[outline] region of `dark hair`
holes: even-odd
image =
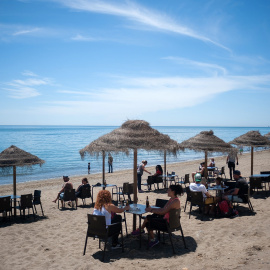
[[[156,168],[157,170],[158,168],[159,172],[160,170],[163,175],[163,170],[161,166],[162,165],[157,165]]]
[[[170,188],[173,192],[174,190],[175,196],[180,195],[184,194],[183,193],[183,189],[181,185],[170,185],[169,189]]]
[[[84,182],[88,183],[88,179],[87,178],[83,178],[82,181],[86,181]]]

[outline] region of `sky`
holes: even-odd
[[[0,0],[0,125],[107,125],[118,126],[128,119],[144,119],[154,126],[240,126],[257,127],[270,126],[270,0],[254,0],[126,0]]]

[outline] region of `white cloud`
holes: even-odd
[[[22,75],[26,76],[37,77],[37,75],[31,71],[27,70],[26,69],[23,73],[22,71]]]
[[[35,27],[37,28],[27,29],[21,30],[16,32],[12,34],[13,36],[22,35],[26,35],[31,34],[37,32],[38,32],[42,29]]]
[[[166,15],[148,9],[135,3],[130,1],[126,1],[120,5],[118,1],[114,3],[107,1],[107,2],[99,0],[54,0],[61,3],[65,6],[78,10],[107,14],[126,18],[128,20],[150,27],[157,30],[175,33],[197,39],[202,41],[211,43],[224,49],[230,51],[228,48],[216,42],[205,36],[200,35],[191,29],[187,27],[176,22],[172,19]]]
[[[90,37],[83,36],[79,34],[78,34],[70,39],[73,39],[71,40],[80,41],[97,41],[97,39]]]
[[[41,94],[37,88],[44,85],[49,85],[51,84],[51,80],[47,78],[28,78],[23,80],[19,79],[12,80],[11,82],[7,82],[3,84],[7,86],[8,87],[3,87],[2,89],[9,92],[10,93],[9,97],[17,99],[22,99],[35,97],[41,95]],[[27,72],[23,72],[24,77],[25,76],[31,76],[35,75],[36,77],[38,76],[28,70]]]

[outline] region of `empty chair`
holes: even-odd
[[[226,180],[225,170],[225,166],[224,166],[220,168],[222,169],[220,170],[216,170],[214,173],[218,176],[222,177],[223,174]]]
[[[183,232],[182,227],[180,221],[180,217],[181,209],[171,209],[169,213],[169,224],[166,220],[166,227],[163,227],[159,226],[159,223],[156,223],[154,219],[150,219],[149,224],[149,230],[157,230],[158,232],[168,233],[172,247],[174,255],[175,254],[175,250],[174,245],[172,239],[172,232],[178,231],[179,230],[181,231],[182,239],[184,243],[185,248],[187,248]],[[149,233],[148,235],[148,243],[150,240]],[[164,233],[163,235],[163,241],[164,239]],[[159,234],[160,237],[160,233]]]
[[[182,177],[180,181],[176,182],[176,184],[180,184],[185,186],[186,189],[186,185],[189,185],[190,184],[189,175],[190,174],[185,174],[184,179]]]
[[[105,257],[105,252],[107,244],[109,238],[116,234],[118,235],[120,229],[120,231],[122,244],[122,252],[124,252],[123,239],[122,228],[122,224],[121,222],[112,224],[106,226],[106,223],[105,216],[100,216],[96,215],[88,214],[88,228],[87,230],[85,243],[83,255],[85,255],[87,244],[88,237],[99,238],[99,248],[102,248],[101,247],[100,243],[102,239],[105,243],[103,253],[103,262]]]
[[[65,207],[65,203],[66,201],[70,201],[73,202],[74,200],[76,208],[74,209],[77,209],[77,203],[75,193],[75,189],[67,189],[64,191],[64,195],[62,199],[60,197],[58,200],[58,210],[59,208],[59,202],[61,199],[62,207]]]
[[[262,180],[262,178],[258,178],[250,177],[250,188],[251,192],[252,192],[256,190],[258,192],[259,189],[263,190],[264,188],[266,193],[266,188]]]
[[[40,205],[43,217],[44,215],[44,214],[41,201],[41,190],[34,190],[33,206],[34,206],[35,211],[36,215],[37,213],[36,205]]]
[[[117,196],[116,201],[120,202],[121,200],[121,195],[124,201],[125,200],[125,196],[124,195],[129,193],[129,182],[124,182],[123,185],[123,187],[113,187],[112,190],[112,200],[114,195],[116,195]]]
[[[4,214],[3,215],[4,218],[5,216],[5,214],[6,216],[8,212],[9,214],[9,220],[10,218],[12,209],[11,200],[11,196],[7,196],[5,197],[1,197],[0,200],[0,213]]]
[[[21,198],[19,202],[19,206],[17,206],[17,209],[21,210],[20,211],[20,215],[21,217],[22,213],[23,210],[23,215],[25,218],[25,210],[28,209],[28,216],[29,214],[29,210],[31,207],[33,214],[33,215],[35,219],[35,214],[33,206],[33,198],[32,194],[24,194],[26,195],[21,195]]]

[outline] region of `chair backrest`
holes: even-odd
[[[270,174],[270,171],[261,171],[260,174]]]
[[[64,191],[64,195],[63,200],[66,201],[74,201],[76,200],[75,193],[75,189],[69,189]]]
[[[35,204],[39,204],[42,202],[40,201],[41,195],[41,190],[34,190],[34,194],[33,203]]]
[[[178,209],[171,209],[169,213],[169,224],[171,230],[176,229],[180,227],[180,218],[181,210],[180,208]]]
[[[87,232],[88,236],[92,236],[105,237],[107,234],[106,221],[105,216],[99,215],[101,216],[97,215],[88,214],[88,230]]]
[[[130,194],[130,195],[134,193],[134,187],[133,183],[132,183],[128,185],[128,194]]]
[[[129,192],[129,182],[124,182],[123,185],[123,194],[128,194]]]
[[[92,197],[91,196],[91,189],[90,185],[83,185],[82,187],[81,194],[81,198],[83,199]]]
[[[252,189],[256,188],[257,189],[262,189],[262,182],[261,178],[258,178],[250,177],[250,188]]]
[[[12,207],[11,209],[11,197],[9,196],[4,197],[0,198],[0,213],[4,212],[5,211],[11,211]]]
[[[225,166],[221,167],[221,175],[224,174],[225,174],[225,167],[223,167]]]
[[[194,205],[203,206],[204,202],[203,197],[203,193],[201,192],[190,192],[191,200],[191,204]]]
[[[173,170],[171,173],[172,176],[176,174],[175,173]]]
[[[156,203],[155,206],[162,208],[165,206],[168,201],[169,200],[160,199],[156,199]]]
[[[184,184],[186,184],[190,183],[189,176],[189,174],[185,174],[185,177]]]
[[[32,203],[33,198],[32,194],[24,194],[26,195],[21,195],[20,206],[23,209],[28,208],[32,208],[33,206],[33,201]]]

